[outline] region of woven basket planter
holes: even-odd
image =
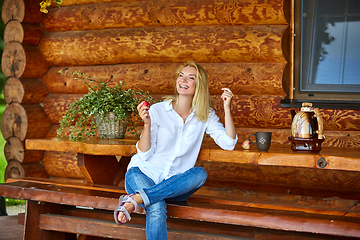
[[[100,139],[101,138],[110,139],[121,139],[125,137],[126,129],[127,129],[127,125],[124,121],[120,120],[116,121],[116,116],[114,112],[110,112],[106,114],[104,118],[101,118],[101,116],[97,116],[95,117],[98,130]]]

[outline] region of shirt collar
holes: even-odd
[[[165,104],[164,107],[165,111],[169,111],[173,109],[172,101],[170,100],[166,101],[165,100]],[[193,116],[195,113],[195,108],[190,115],[191,116]]]
[[[173,109],[172,104],[172,102],[173,101],[169,100],[165,102],[164,107],[165,111],[169,111]]]

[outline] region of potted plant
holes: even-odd
[[[65,130],[70,129],[69,139],[74,140],[88,138],[95,135],[97,128],[99,131],[100,138],[123,138],[125,134],[126,130],[134,133],[136,125],[133,119],[135,115],[138,115],[137,111],[137,107],[140,102],[144,100],[153,104],[154,100],[150,93],[140,89],[136,90],[130,89],[124,90],[123,87],[125,85],[121,80],[117,86],[112,87],[108,86],[108,82],[101,82],[95,77],[87,76],[83,73],[79,71],[71,72],[59,70],[60,74],[72,77],[81,81],[87,85],[89,92],[81,98],[70,105],[63,118],[59,121],[60,126],[57,132],[58,137],[66,137],[64,134]]]

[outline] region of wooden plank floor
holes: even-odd
[[[0,216],[0,240],[22,240],[23,238],[23,231],[24,226],[20,224],[18,224],[18,217],[17,215],[13,215],[11,216]]]

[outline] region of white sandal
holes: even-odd
[[[119,204],[114,211],[114,218],[116,223],[120,225],[123,224],[123,223],[118,220],[118,214],[121,212],[123,212],[126,218],[127,222],[131,220],[130,214],[124,206],[125,203],[131,203],[135,206],[135,210],[133,211],[138,211],[139,207],[138,203],[131,197],[135,194],[131,194],[129,195],[122,195],[119,199]]]

